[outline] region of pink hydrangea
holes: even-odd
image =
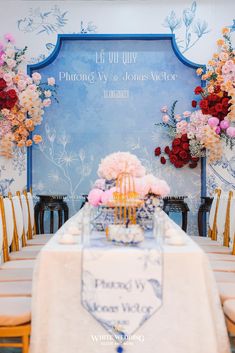
[[[125,172],[129,173],[133,176],[140,177],[144,175],[145,175],[145,169],[142,165],[138,158],[134,155],[128,152],[117,152],[109,155],[102,160],[98,168],[98,175],[102,178],[109,180],[114,179],[116,179],[120,173]]]

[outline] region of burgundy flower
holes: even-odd
[[[188,140],[187,134],[183,134],[181,137],[181,141],[186,142],[188,142],[189,138]]]
[[[174,152],[172,153],[176,155],[180,152],[180,148],[178,146],[174,146],[172,150]]]
[[[208,107],[208,103],[207,99],[204,99],[200,101],[199,105],[201,109],[207,109]]]
[[[174,165],[176,168],[182,168],[184,164],[182,161],[176,161]]]
[[[194,109],[197,105],[197,101],[193,100],[192,102],[192,106]]]
[[[11,99],[15,99],[17,96],[16,91],[13,89],[11,89],[6,92],[8,97]]]
[[[203,92],[203,88],[201,86],[197,86],[194,91],[195,94],[198,95],[202,93]]]
[[[218,112],[221,112],[222,110],[222,104],[221,103],[217,103],[215,106],[215,110]]]
[[[173,148],[175,146],[179,146],[181,142],[182,141],[178,138],[175,138],[172,143]]]
[[[171,154],[170,158],[170,162],[173,164],[177,162],[178,160],[177,156],[173,154]]]
[[[162,165],[166,164],[166,160],[165,157],[162,156],[160,159],[161,164],[164,164]]]
[[[194,162],[198,162],[199,160],[199,158],[197,157],[193,157],[192,155],[191,160]]]
[[[5,100],[7,96],[6,92],[4,91],[0,91],[0,100]]]
[[[6,88],[7,85],[5,80],[2,78],[0,78],[0,90],[4,90],[2,89]]]
[[[161,153],[161,149],[162,148],[159,147],[155,148],[155,153],[154,151],[155,155],[155,156],[159,156]]]
[[[181,151],[180,151],[179,155],[182,160],[183,158],[183,160],[187,158],[188,156],[187,152],[183,150]]]
[[[14,107],[15,103],[15,101],[13,100],[8,100],[4,103],[4,107],[8,109],[12,109]]]
[[[187,151],[189,150],[189,143],[186,142],[182,144],[183,149]]]
[[[166,146],[164,150],[165,153],[168,154],[170,153],[170,147],[168,146]]]

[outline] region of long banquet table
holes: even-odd
[[[136,340],[124,347],[126,353],[150,353],[154,352],[165,353],[230,353],[230,348],[224,318],[214,277],[205,253],[187,235],[187,243],[183,246],[177,246],[163,245],[163,306],[135,333],[142,336],[142,340]],[[104,343],[101,338],[108,334],[103,327],[84,309],[81,303],[81,275],[82,245],[78,242],[73,245],[62,245],[58,243],[59,235],[55,235],[42,250],[37,260],[33,283],[32,312],[32,329],[30,353],[114,353],[116,348]],[[132,252],[131,248],[124,248],[118,247],[113,250],[112,256],[120,256],[123,250]],[[93,340],[94,335],[99,338]]]

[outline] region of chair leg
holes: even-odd
[[[22,353],[28,353],[29,347],[29,336],[26,334],[22,336]]]

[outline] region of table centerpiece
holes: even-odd
[[[153,224],[152,217],[156,206],[161,206],[162,202],[161,198],[166,196],[170,191],[168,184],[164,181],[151,174],[147,174],[144,167],[136,156],[128,152],[116,152],[105,157],[100,163],[98,169],[98,174],[100,178],[96,180],[93,187],[88,195],[88,200],[91,205],[97,207],[98,212],[93,220],[93,224],[96,229],[101,231],[106,230],[112,240],[119,238],[120,234],[120,241],[125,241],[123,233],[127,234],[126,241],[132,239],[135,243],[135,237],[138,240],[143,238],[141,229],[152,229]],[[122,224],[122,236],[119,231]],[[133,234],[136,233],[136,237]]]

